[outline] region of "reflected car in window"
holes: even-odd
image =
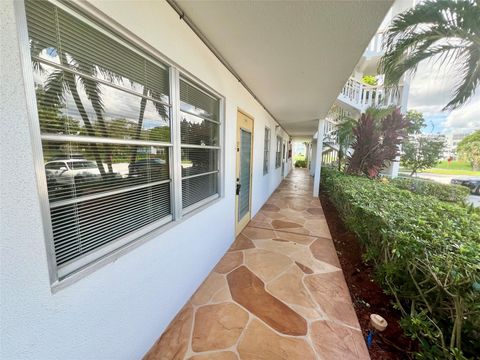
[[[45,165],[47,180],[54,181],[58,184],[72,185],[75,181],[88,180],[94,180],[100,178],[101,174],[96,163],[94,161],[90,161],[83,159],[67,159],[63,160],[56,160],[47,162]]]

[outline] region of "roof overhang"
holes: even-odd
[[[324,118],[392,4],[394,0],[281,1],[213,1],[169,0],[172,5],[182,12],[209,44],[228,65],[283,127],[293,136],[302,135],[312,135],[317,129],[317,119]]]

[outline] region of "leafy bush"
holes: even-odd
[[[402,139],[405,135],[409,123],[398,108],[378,121],[371,112],[363,113],[354,131],[354,140],[351,145],[353,152],[348,158],[347,174],[366,175],[372,178],[377,177],[381,170],[389,165],[397,157]],[[375,112],[380,112],[376,109]]]
[[[373,75],[365,75],[364,77],[363,75],[362,82],[364,83],[372,86],[376,86],[378,82],[375,76]]]
[[[390,181],[391,183],[398,188],[408,190],[421,195],[428,195],[433,196],[443,201],[452,202],[464,202],[471,191],[466,186],[443,184],[423,179],[405,178],[397,178]]]
[[[348,228],[358,235],[366,249],[365,258],[374,262],[377,276],[384,289],[396,299],[396,305],[402,314],[402,326],[411,337],[420,339],[422,354],[418,356],[425,359],[463,359],[462,351],[467,356],[480,353],[479,331],[480,327],[480,215],[469,212],[468,208],[442,201],[430,196],[423,196],[401,189],[384,181],[376,181],[356,176],[350,176],[325,168],[322,172],[322,183]]]
[[[306,168],[307,166],[307,161],[305,160],[296,160],[295,163],[295,167],[298,168]]]

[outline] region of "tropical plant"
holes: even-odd
[[[377,177],[382,169],[388,166],[399,155],[399,148],[403,138],[406,134],[406,129],[408,125],[407,121],[397,109],[377,123],[371,114],[363,114],[354,130],[354,140],[351,146],[353,153],[347,157],[347,173],[351,174],[366,175],[371,178]]]
[[[338,153],[338,170],[340,171],[344,162],[347,153],[354,139],[354,130],[358,123],[355,119],[348,117],[343,117],[340,121],[335,130],[335,134],[339,148]]]
[[[365,113],[371,116],[376,123],[381,124],[382,120],[386,117],[394,112],[396,108],[395,106],[384,107],[380,107],[370,106],[370,107],[366,109]]]
[[[420,63],[425,60],[447,68],[451,71],[452,77],[459,78],[450,100],[446,105],[444,109],[455,109],[471,98],[480,82],[480,0],[430,0],[419,4],[415,7],[400,14],[395,18],[386,33],[385,47],[386,51],[380,62],[379,71],[385,74],[385,85],[396,86],[405,73],[415,73]]]
[[[471,165],[473,170],[476,171],[480,170],[480,130],[478,130],[463,139],[460,142],[457,147],[457,151],[462,159],[469,161]]]
[[[401,160],[401,164],[405,167],[411,170],[411,177],[419,171],[433,167],[438,164],[440,154],[444,146],[444,142],[434,139],[429,139],[421,136],[416,139],[411,138],[403,143]]]
[[[376,86],[378,82],[375,76],[371,75],[366,75],[362,77],[362,82],[368,85],[375,86]]]

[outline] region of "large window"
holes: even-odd
[[[279,168],[281,166],[282,156],[282,140],[281,136],[277,136],[276,149],[276,155],[275,164],[275,168]]]
[[[143,235],[181,216],[183,209],[197,207],[219,195],[220,123],[220,99],[201,87],[185,79],[171,78],[169,67],[119,39],[105,29],[67,8],[60,8],[46,1],[26,0],[26,11],[36,95],[45,176],[47,186],[54,254],[54,262],[59,279],[112,252]],[[177,95],[172,93],[171,82],[176,82]],[[181,110],[177,118],[173,117],[175,107]],[[181,162],[181,167],[174,164],[174,158]]]
[[[270,162],[270,137],[271,137],[270,133],[270,129],[266,127],[265,129],[264,146],[264,154],[263,169],[263,173],[264,175],[268,174],[269,170]]]

